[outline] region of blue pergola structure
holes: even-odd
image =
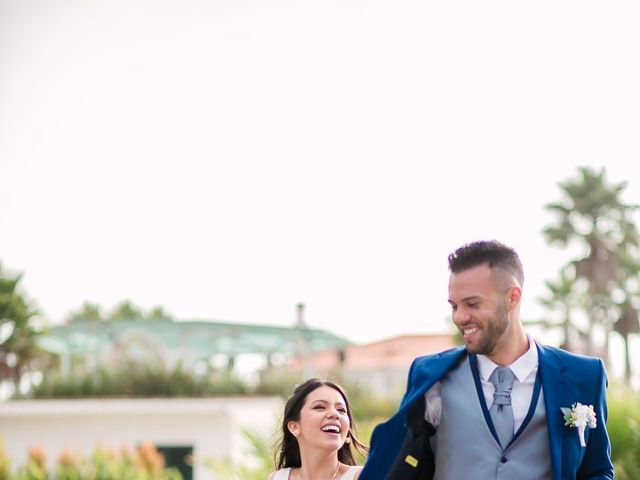
[[[177,321],[165,319],[138,320],[81,320],[62,325],[52,327],[38,339],[38,347],[60,356],[62,372],[68,371],[72,357],[90,359],[97,364],[107,363],[120,357],[134,358],[139,357],[167,363],[181,362],[187,365],[202,361],[211,362],[213,358],[225,357],[227,366],[232,367],[237,356],[248,354],[264,355],[269,364],[273,355],[279,354],[287,356],[307,355],[322,350],[344,350],[351,342],[329,332],[300,325],[290,327],[267,325],[197,320],[193,321]]]

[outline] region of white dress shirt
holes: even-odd
[[[520,428],[528,412],[531,401],[538,368],[538,353],[535,343],[532,338],[528,335],[529,347],[526,352],[508,367],[512,370],[515,376],[511,394],[512,406],[514,417],[514,433]],[[477,355],[479,373],[484,396],[488,409],[492,407],[495,387],[489,380],[490,376],[498,365],[484,355]],[[426,407],[425,412],[425,419],[435,427],[439,426],[441,413],[441,382],[436,382],[425,394]]]

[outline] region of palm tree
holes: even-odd
[[[624,353],[625,379],[628,385],[631,378],[631,364],[629,350],[629,335],[631,334],[640,332],[640,321],[638,311],[632,304],[630,299],[626,299],[620,307],[620,314],[614,326],[615,331],[622,336],[624,344]]]
[[[577,297],[573,287],[572,274],[565,269],[561,270],[559,279],[555,282],[549,280],[545,281],[546,291],[546,295],[538,299],[541,304],[550,312],[559,312],[560,315],[557,321],[547,319],[526,323],[539,325],[549,329],[562,329],[562,339],[560,347],[569,351],[575,351],[577,337],[586,344],[588,352],[591,350],[590,339],[588,332],[581,328],[573,317],[572,312],[575,308],[579,306],[583,299]]]
[[[599,325],[605,329],[604,361],[608,360],[609,335],[617,318],[618,304],[614,299],[614,294],[628,300],[633,296],[628,287],[631,271],[637,262],[637,256],[640,246],[640,237],[631,216],[639,207],[623,203],[621,196],[627,186],[627,182],[608,184],[604,168],[596,171],[588,167],[580,167],[578,177],[559,184],[563,197],[561,201],[548,204],[544,207],[557,215],[557,223],[544,229],[544,234],[549,243],[564,246],[574,243],[581,244],[585,252],[582,257],[571,260],[564,268],[574,267],[574,290],[581,290],[587,294],[585,308],[591,327]]]
[[[5,273],[0,264],[0,379],[7,379],[13,382],[15,391],[18,391],[22,377],[27,371],[31,364],[38,358],[40,353],[36,347],[35,340],[38,333],[33,324],[33,319],[38,315],[37,311],[19,290],[19,286],[22,276],[20,275],[12,276]]]

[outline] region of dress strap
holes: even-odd
[[[277,471],[276,474],[272,480],[288,480],[290,474],[291,468],[285,468]]]
[[[355,474],[359,471],[361,471],[363,467],[357,466],[353,466],[338,480],[352,480],[355,478]]]

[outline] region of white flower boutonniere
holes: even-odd
[[[577,428],[577,430],[581,446],[584,447],[586,446],[584,435],[586,427],[592,428],[596,428],[596,415],[592,405],[584,405],[580,403],[574,403],[571,408],[561,407],[561,410],[564,415],[565,426],[573,427]]]

